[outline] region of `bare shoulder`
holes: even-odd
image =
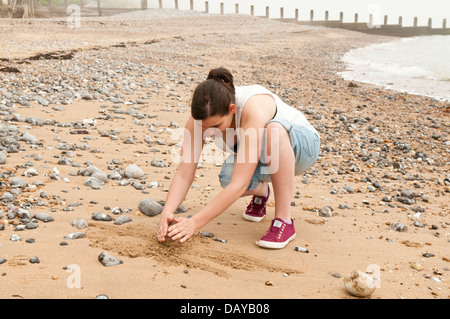
[[[262,121],[264,125],[273,118],[276,112],[276,104],[274,99],[271,95],[267,94],[258,94],[249,98],[246,102],[243,109],[242,114],[242,123],[246,122],[252,119],[258,118]]]

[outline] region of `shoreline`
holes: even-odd
[[[44,23],[0,25],[14,33],[15,42],[6,36],[1,40],[13,46],[0,48],[0,57],[20,59],[59,48],[67,51],[82,47],[69,59],[2,63],[19,69],[21,73],[5,73],[0,85],[0,108],[9,136],[18,140],[18,152],[6,153],[6,163],[0,165],[3,184],[15,199],[1,204],[0,257],[7,260],[0,268],[3,274],[0,298],[94,298],[102,293],[110,298],[167,299],[237,298],[242,299],[342,299],[355,298],[344,289],[343,276],[357,269],[365,271],[372,265],[379,265],[382,286],[371,295],[373,299],[405,298],[409,299],[448,298],[448,219],[449,173],[445,155],[448,151],[448,108],[446,104],[429,98],[387,91],[372,85],[352,85],[335,74],[344,67],[340,59],[349,49],[385,41],[388,37],[369,36],[343,30],[307,27],[244,16],[166,17],[145,21],[141,12],[118,20],[92,19],[77,30],[70,30],[50,21]],[[176,141],[170,139],[172,127],[182,127],[189,114],[189,103],[193,87],[204,79],[210,69],[219,66],[229,67],[236,80],[236,85],[261,84],[304,112],[322,137],[321,157],[307,173],[297,177],[291,207],[297,233],[296,239],[283,250],[272,251],[259,248],[254,244],[266,231],[274,211],[274,197],[269,200],[268,217],[260,223],[248,223],[240,217],[249,199],[241,198],[220,216],[201,230],[215,235],[211,238],[197,234],[184,244],[156,242],[156,226],[160,217],[148,217],[138,207],[139,201],[149,198],[163,202],[177,166],[170,161],[170,151]],[[195,181],[183,205],[188,210],[179,216],[193,215],[221,190],[217,175],[221,168],[207,163],[197,170]],[[49,214],[55,219],[51,222],[37,221],[38,228],[17,230],[23,223],[19,216],[9,219],[8,213],[25,213],[18,208]],[[97,190],[85,182],[91,177],[82,173],[91,164],[110,177]],[[122,260],[122,264],[106,267],[97,260],[102,250]],[[132,163],[144,171],[144,176],[132,179],[120,175]],[[21,177],[28,185],[10,187],[12,177]],[[87,228],[78,229],[71,223],[80,217],[88,223]],[[111,221],[93,220],[95,212],[111,215]],[[75,232],[84,232],[85,236],[78,239],[63,238]],[[122,215],[133,221],[120,225],[113,224]],[[152,166],[154,158],[162,159],[168,166]],[[408,228],[401,232],[392,228],[397,222]],[[295,251],[296,246],[307,247],[308,254]],[[59,47],[44,47],[65,38]],[[38,265],[28,262],[34,255],[40,259]],[[37,32],[53,42],[41,42]],[[330,212],[326,217],[320,213],[326,206]],[[24,240],[11,241],[14,234]],[[420,263],[422,271],[411,267]]]
[[[348,81],[354,81],[379,86],[386,90],[392,90],[397,92],[428,97],[435,99],[442,102],[450,102],[450,95],[445,96],[442,88],[440,93],[426,93],[433,89],[431,88],[445,85],[449,81],[424,78],[418,78],[414,75],[407,76],[396,73],[392,73],[389,80],[372,66],[368,66],[371,62],[368,60],[367,53],[373,51],[373,48],[382,45],[395,45],[399,46],[404,41],[401,39],[397,39],[379,44],[369,44],[368,46],[356,49],[359,53],[359,56],[353,49],[347,52],[341,59],[346,65],[346,69],[341,72],[337,72],[339,76]],[[402,69],[411,67],[396,64],[395,62],[388,60],[378,60],[373,62],[375,64],[381,64],[382,67],[387,68],[387,65]],[[431,37],[429,36],[418,36],[408,40],[408,44],[415,40]],[[431,71],[424,69],[424,65],[416,65],[421,71],[430,73]],[[379,53],[386,55],[386,52]],[[439,61],[439,56],[435,58]],[[391,70],[385,70],[387,73]],[[419,82],[422,82],[421,88]]]

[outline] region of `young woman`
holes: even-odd
[[[183,242],[223,212],[242,196],[254,196],[242,216],[246,221],[260,222],[266,216],[266,205],[270,195],[269,181],[272,183],[275,200],[275,217],[265,235],[259,240],[258,245],[265,248],[281,249],[295,238],[295,230],[290,211],[294,185],[294,176],[302,173],[312,166],[318,157],[320,145],[319,135],[315,129],[301,112],[286,104],[276,95],[259,85],[234,87],[232,74],[225,67],[211,70],[206,80],[199,84],[194,92],[191,105],[191,115],[186,124],[181,159],[176,173],[171,184],[157,230],[158,241],[164,241],[166,237]],[[184,200],[193,181],[205,136],[213,136],[220,142],[227,146],[232,153],[222,166],[219,179],[223,189],[210,203],[190,218],[174,218],[174,212]]]

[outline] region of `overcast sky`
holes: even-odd
[[[284,14],[286,18],[294,17],[295,8],[299,9],[301,20],[309,19],[309,14],[310,10],[315,10],[315,19],[319,20],[324,19],[325,11],[329,11],[329,18],[333,20],[339,19],[340,12],[344,12],[344,21],[347,22],[353,21],[355,12],[359,14],[359,21],[363,22],[367,22],[369,13],[378,14],[383,21],[385,14],[389,17],[388,23],[391,24],[397,23],[399,15],[403,17],[403,25],[413,25],[414,17],[418,17],[419,25],[427,25],[429,17],[433,18],[433,27],[441,27],[444,17],[448,21],[447,25],[450,25],[450,0],[208,0],[211,13],[219,13],[220,3],[225,2],[225,13],[234,13],[235,2],[240,4],[240,12],[247,14],[250,12],[250,5],[255,5],[255,15],[265,16],[265,9],[267,5],[271,8],[270,13],[270,18],[278,18],[280,13],[279,7],[284,7]],[[142,0],[102,0],[102,2],[108,2],[116,4],[121,1],[128,6],[132,5],[139,8]],[[194,0],[195,5],[194,10],[204,10],[206,0]],[[178,0],[180,9],[188,10],[190,5],[190,0]],[[149,8],[155,8],[159,7],[159,0],[147,0]],[[163,0],[163,6],[166,8],[174,8],[174,0]]]

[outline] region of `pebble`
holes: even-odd
[[[131,217],[130,217],[126,215],[120,215],[119,218],[118,216],[114,222],[115,225],[121,225],[125,223],[131,222],[132,221]]]
[[[72,221],[72,226],[74,226],[78,228],[79,229],[87,228],[88,226],[88,224],[86,220],[82,218],[77,218]]]
[[[22,238],[16,234],[12,234],[10,238],[10,241],[14,242],[17,241],[22,241]]]
[[[116,265],[124,263],[123,262],[123,261],[116,257],[114,257],[108,254],[108,253],[104,251],[99,254],[98,259],[103,265],[107,267]]]
[[[332,208],[330,206],[326,206],[322,208],[319,212],[319,216],[324,217],[332,217]]]
[[[30,258],[29,261],[31,263],[35,264],[40,263],[40,261],[38,257],[36,256],[34,256]]]
[[[365,273],[358,270],[356,270],[343,277],[343,279],[345,288],[351,295],[359,297],[368,297],[375,291],[376,287],[373,277]]]
[[[392,224],[391,225],[391,229],[392,229],[399,232],[404,232],[408,230],[406,229],[408,229],[406,225],[399,223],[394,223]]]
[[[163,206],[159,203],[153,199],[144,199],[139,202],[138,207],[141,212],[146,215],[152,217],[158,215],[162,212],[163,208]]]
[[[109,221],[113,220],[113,217],[108,214],[99,212],[94,212],[92,215],[92,219],[98,221]]]
[[[162,159],[158,158],[156,158],[151,161],[151,165],[155,167],[167,167],[170,165],[167,162]]]
[[[38,220],[46,222],[50,222],[54,221],[54,219],[50,214],[42,212],[39,212],[35,214],[34,217],[35,218]]]
[[[7,156],[4,152],[0,152],[0,164],[6,164],[7,160]]]
[[[139,179],[145,175],[145,173],[140,167],[135,164],[131,164],[127,166],[124,171],[124,177],[129,178]]]
[[[414,270],[420,271],[424,269],[424,268],[420,263],[416,262],[412,262],[411,264],[411,268],[416,269]]]
[[[72,233],[68,235],[64,236],[64,239],[68,240],[71,239],[77,239],[84,238],[86,235],[86,233],[82,232],[76,232]]]

